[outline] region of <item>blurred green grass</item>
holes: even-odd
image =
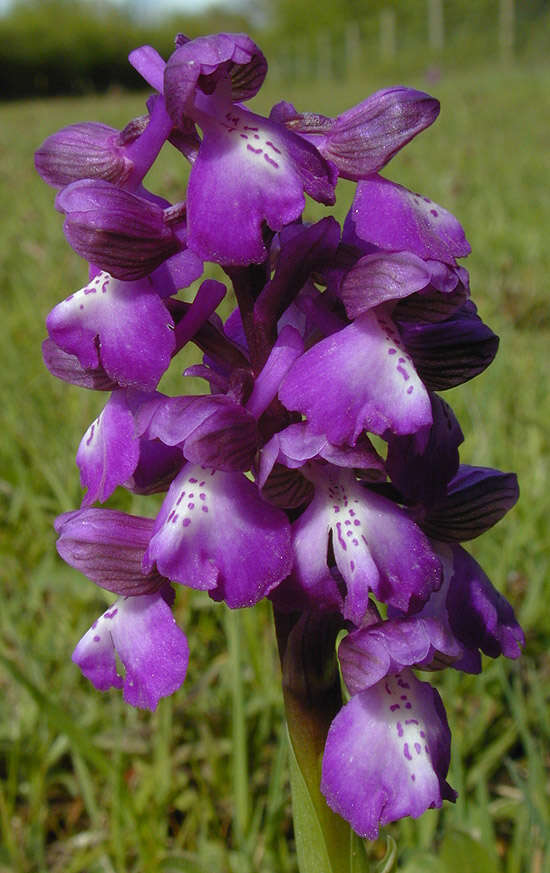
[[[1,562],[0,761],[0,873],[148,873],[180,871],[187,873],[294,873],[286,751],[276,655],[267,604],[231,616],[199,592],[179,591],[176,618],[189,632],[192,662],[184,688],[152,715],[127,709],[116,693],[96,693],[69,660],[73,645],[105,606],[104,593],[56,559],[52,526],[54,515],[77,506],[81,497],[74,455],[83,432],[105,399],[55,381],[43,367],[40,351],[46,313],[58,301],[85,283],[85,265],[64,242],[61,217],[53,211],[53,192],[33,174],[32,153],[45,136],[68,123],[92,118],[121,127],[144,108],[142,97],[113,93],[103,97],[0,105],[0,220],[2,429],[0,439]],[[527,631],[526,653],[519,663],[488,663],[482,677],[464,677],[450,671],[437,678],[453,732],[452,783],[461,793],[457,804],[387,829],[398,841],[401,864],[408,872],[469,870],[505,873],[550,872],[550,758],[550,646],[548,550],[550,403],[546,384],[550,319],[548,300],[550,206],[548,133],[550,66],[525,64],[444,72],[430,85],[419,72],[405,81],[439,96],[443,111],[436,125],[407,147],[386,169],[386,175],[433,198],[460,217],[474,250],[467,264],[480,313],[502,337],[496,363],[478,379],[445,395],[459,415],[466,438],[462,460],[518,471],[523,498],[507,519],[471,547],[495,583],[512,600]],[[372,71],[349,83],[281,89],[270,84],[255,105],[263,110],[280,98],[291,99],[297,107],[334,115],[379,87],[397,83]],[[186,174],[174,154],[167,154],[150,183],[173,200],[184,197]],[[152,516],[156,500],[124,496],[118,505]],[[336,214],[342,219],[352,192],[347,185]],[[384,854],[383,839],[371,848],[375,858]],[[324,214],[312,204],[311,216]]]

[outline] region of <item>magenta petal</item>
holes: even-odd
[[[82,505],[87,506],[97,500],[103,502],[112,494],[116,487],[122,484],[131,477],[137,465],[139,456],[139,443],[134,434],[134,423],[132,414],[126,403],[125,392],[120,390],[113,393],[99,416],[90,426],[82,438],[75,460],[80,470],[82,486],[88,489]]]
[[[410,434],[433,423],[429,396],[413,367],[410,357],[403,349],[397,330],[389,318],[367,312],[350,325],[316,344],[298,359],[283,382],[279,391],[279,397],[288,410],[297,410],[306,416],[313,432],[325,434],[333,444],[355,443],[363,428],[381,436],[389,431],[395,434]]]
[[[335,717],[328,734],[323,759],[321,789],[330,807],[350,823],[353,829],[361,836],[372,840],[377,838],[379,827],[407,816],[417,819],[426,809],[441,807],[443,799],[455,800],[456,795],[446,781],[450,755],[450,733],[442,704],[437,691],[428,684],[418,681],[409,669],[399,675],[390,677],[355,696]]]
[[[465,550],[458,546],[452,546],[453,564],[453,575],[450,583],[447,604],[450,625],[459,640],[472,649],[480,648],[483,652],[493,658],[503,654],[508,658],[517,658],[521,653],[521,647],[525,641],[523,632],[516,619],[511,605],[494,587],[480,566]]]
[[[154,572],[145,575],[142,570],[143,555],[153,531],[154,519],[130,515],[112,509],[88,508],[62,514],[56,519],[55,526],[59,536],[56,546],[59,554],[66,562],[90,578],[98,585],[119,595],[132,596],[151,593],[157,590],[167,581]]]
[[[260,88],[267,71],[267,62],[257,45],[246,34],[220,33],[181,42],[169,59],[164,72],[164,91],[168,110],[172,116],[176,124],[180,124],[183,116],[192,112],[195,92],[199,88],[211,94],[218,80],[225,77],[229,78],[231,82],[232,99],[237,102],[252,98]]]
[[[476,538],[496,524],[517,502],[519,495],[519,487],[516,475],[489,468],[460,465],[459,470],[448,485],[447,493],[440,498],[429,510],[422,522],[422,527],[432,538],[445,542],[457,543]]]
[[[119,131],[106,125],[95,122],[84,122],[70,125],[48,137],[37,150],[35,154],[35,166],[41,177],[53,187],[61,188],[79,179],[99,179],[121,185],[127,181],[133,165],[127,158],[121,145]]]
[[[245,471],[251,468],[259,439],[256,420],[252,414],[226,395],[165,397],[156,395],[141,406],[136,415],[136,431],[150,439],[159,439],[168,446],[180,446],[187,460],[200,465],[228,471]]]
[[[201,259],[230,264],[246,264],[263,261],[267,254],[262,235],[264,221],[275,232],[301,216],[305,204],[304,191],[323,202],[333,202],[332,194],[334,183],[329,167],[313,146],[273,122],[249,112],[240,107],[232,106],[224,118],[206,117],[201,120],[204,137],[189,180],[187,201],[188,245]],[[231,227],[231,233],[219,234],[219,227]]]
[[[452,265],[455,259],[469,254],[471,250],[460,224],[453,215],[429,199],[381,177],[375,175],[358,184],[350,215],[359,238],[389,251],[410,251],[425,259],[439,260]]]
[[[187,464],[172,484],[156,520],[155,531],[144,558],[144,569],[149,570],[155,561],[160,572],[168,578],[198,589],[207,590],[215,600],[224,600],[232,608],[252,605],[262,598],[289,573],[292,565],[289,524],[284,513],[264,501],[253,483],[242,474],[210,470]]]
[[[98,619],[76,646],[72,658],[89,680],[100,690],[106,690],[111,687],[123,688],[125,701],[134,706],[154,710],[160,698],[171,694],[178,689],[184,680],[188,663],[188,644],[185,636],[175,623],[171,610],[161,593],[120,599]],[[124,678],[117,674],[115,651],[124,665],[126,673]]]
[[[431,274],[423,260],[410,252],[386,253],[377,252],[360,258],[344,278],[340,290],[340,296],[344,303],[349,318],[354,318],[385,301],[400,299],[424,288],[430,283]]]
[[[117,388],[117,383],[108,376],[103,367],[87,368],[83,367],[77,357],[64,351],[49,337],[42,343],[42,354],[45,365],[51,374],[59,379],[78,386],[92,390],[111,391]]]
[[[433,122],[439,113],[439,102],[426,93],[403,87],[394,87],[378,91],[339,116],[329,125],[322,143],[319,147],[324,156],[335,164],[341,177],[355,180],[364,178],[380,169],[409,141]]]
[[[122,280],[131,281],[147,276],[167,258],[179,251],[181,246],[171,228],[166,222],[163,208],[149,199],[134,194],[110,183],[97,180],[82,179],[62,189],[56,197],[56,208],[65,214],[64,232],[69,242],[76,252],[88,261]]]
[[[368,608],[369,592],[373,592],[379,600],[403,610],[418,608],[440,584],[441,574],[440,561],[432,551],[425,536],[400,507],[359,484],[347,470],[330,468],[331,474],[309,472],[316,485],[314,500],[293,525],[293,541],[295,557],[294,574],[304,590],[313,591],[319,588],[328,572],[329,537],[336,564],[347,587],[343,616],[360,626]]]
[[[444,390],[464,383],[484,371],[494,359],[499,346],[499,338],[477,315],[476,309],[472,301],[468,301],[444,320],[427,324],[406,322],[400,325],[401,337],[414,362],[417,371],[428,388],[435,390]]]
[[[435,659],[442,667],[441,654],[450,661],[460,658],[463,653],[463,648],[448,627],[445,608],[442,618],[415,616],[392,619],[353,631],[345,637],[339,647],[338,654],[344,680],[351,694],[355,694],[375,684],[389,674],[395,674],[410,666],[431,666]]]
[[[84,369],[97,369],[101,364],[107,375],[121,385],[149,389],[154,388],[169,364],[175,344],[172,318],[148,280],[125,282],[115,279],[106,273],[99,273],[89,284],[57,305],[48,316],[47,327],[52,340],[66,353],[75,355]]]
[[[433,421],[428,440],[421,442],[416,434],[389,438],[386,468],[391,480],[409,504],[420,503],[425,507],[429,507],[446,494],[448,484],[458,470],[459,464],[458,446],[463,442],[463,435],[458,422],[451,408],[437,395],[431,394]]]

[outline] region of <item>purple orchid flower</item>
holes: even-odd
[[[201,128],[203,137],[191,170],[187,193],[187,240],[189,247],[203,259],[228,264],[244,264],[262,262],[267,253],[262,237],[263,222],[275,232],[300,217],[305,205],[304,193],[327,205],[334,203],[335,170],[314,147],[282,125],[251,112],[243,107],[240,101],[251,99],[259,89],[267,68],[262,54],[252,41],[244,35],[220,34],[216,36],[181,42],[165,66],[162,86],[158,78],[162,68],[146,47],[133,53],[132,61],[153,85],[163,91],[168,111],[176,128],[193,121]],[[221,226],[231,227],[233,233],[221,236],[218,231]]]
[[[410,670],[406,670],[354,695],[335,718],[329,730],[323,760],[321,788],[330,807],[348,821],[360,836],[375,840],[380,826],[406,816],[416,818],[429,808],[441,807],[443,799],[455,800],[456,794],[446,781],[450,757],[450,732],[441,700],[437,691],[427,683],[420,682]]]
[[[43,355],[47,368],[60,379],[110,395],[81,440],[76,459],[85,493],[81,508],[58,517],[58,552],[64,560],[117,597],[77,644],[72,659],[98,689],[120,688],[129,704],[150,709],[181,686],[188,666],[188,645],[171,612],[176,590],[186,585],[233,609],[253,606],[267,596],[273,603],[288,710],[298,702],[301,728],[290,735],[299,761],[303,738],[326,737],[320,786],[329,805],[362,836],[373,840],[383,825],[407,815],[414,817],[456,796],[449,784],[450,733],[440,694],[412,672],[448,668],[477,674],[483,655],[517,658],[525,639],[512,608],[461,544],[485,532],[513,506],[519,493],[514,474],[460,463],[461,428],[451,408],[436,394],[481,374],[494,358],[499,340],[477,314],[466,269],[457,262],[471,251],[460,222],[439,204],[377,174],[398,151],[436,119],[440,103],[429,95],[403,87],[385,88],[334,118],[297,110],[284,100],[265,118],[246,107],[262,86],[268,63],[247,35],[222,33],[193,39],[179,35],[167,63],[148,45],[135,50],[129,60],[157,93],[148,99],[145,114],[116,129],[92,121],[69,126],[47,138],[37,151],[36,166],[43,179],[55,188],[68,242],[88,263],[88,281],[49,313]],[[190,164],[188,185],[172,203],[143,185],[146,175],[166,143]],[[343,229],[332,215],[310,224],[304,216],[307,195],[326,207],[334,204],[339,177],[358,183]],[[120,487],[142,495],[164,492],[156,518],[139,517],[91,505],[108,501]],[[163,380],[191,342],[203,358]],[[335,684],[316,706],[311,699],[335,666]],[[224,284],[210,278],[195,286],[209,262],[225,272]],[[224,322],[217,310],[229,290],[237,306]],[[305,782],[318,790],[320,747]],[[204,379],[207,393],[188,393],[188,375]],[[339,667],[351,699],[343,704],[335,645],[340,630]]]

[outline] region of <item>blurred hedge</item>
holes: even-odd
[[[165,17],[157,25],[145,26],[132,19],[126,10],[105,3],[94,3],[89,0],[29,0],[15,4],[9,13],[0,18],[0,93],[5,101],[24,97],[99,92],[118,86],[127,89],[145,88],[143,80],[128,63],[127,56],[132,49],[145,43],[152,43],[165,58],[172,52],[176,33],[184,32],[191,36],[224,30],[237,31],[249,29],[249,23],[243,15],[216,8],[201,16],[188,15]]]
[[[134,48],[145,43],[153,44],[165,58],[173,51],[174,37],[180,31],[190,36],[223,31],[246,31],[258,42],[275,67],[295,79],[309,69],[318,71],[321,61],[337,72],[346,66],[347,38],[350,24],[355,22],[370,64],[377,62],[381,10],[392,9],[396,15],[399,58],[417,56],[424,65],[433,60],[427,41],[427,0],[344,0],[338,8],[331,0],[315,0],[315,15],[312,0],[249,0],[250,15],[214,6],[201,15],[173,15],[146,26],[131,16],[129,9],[115,6],[107,0],[18,0],[8,13],[0,18],[0,99],[6,100],[33,97],[101,92],[110,88],[143,89],[145,83],[127,62],[127,55]],[[445,24],[445,49],[436,60],[446,66],[463,66],[480,59],[497,56],[499,0],[443,0]],[[550,32],[550,0],[516,0],[515,49],[517,56],[546,56]],[[326,51],[329,41],[328,55],[310,63],[308,57]],[[293,54],[296,62],[288,61]]]

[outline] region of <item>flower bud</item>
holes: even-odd
[[[118,130],[103,124],[94,122],[84,122],[67,126],[46,139],[35,153],[35,166],[41,177],[53,187],[62,188],[80,179],[100,179],[120,186],[128,179],[132,166],[121,145],[121,136]]]
[[[163,208],[156,203],[121,189],[110,183],[102,181],[83,180],[73,183],[58,194],[55,207],[66,215],[64,230],[68,241],[78,254],[118,279],[130,281],[145,277],[181,248],[172,228],[167,226]]]

